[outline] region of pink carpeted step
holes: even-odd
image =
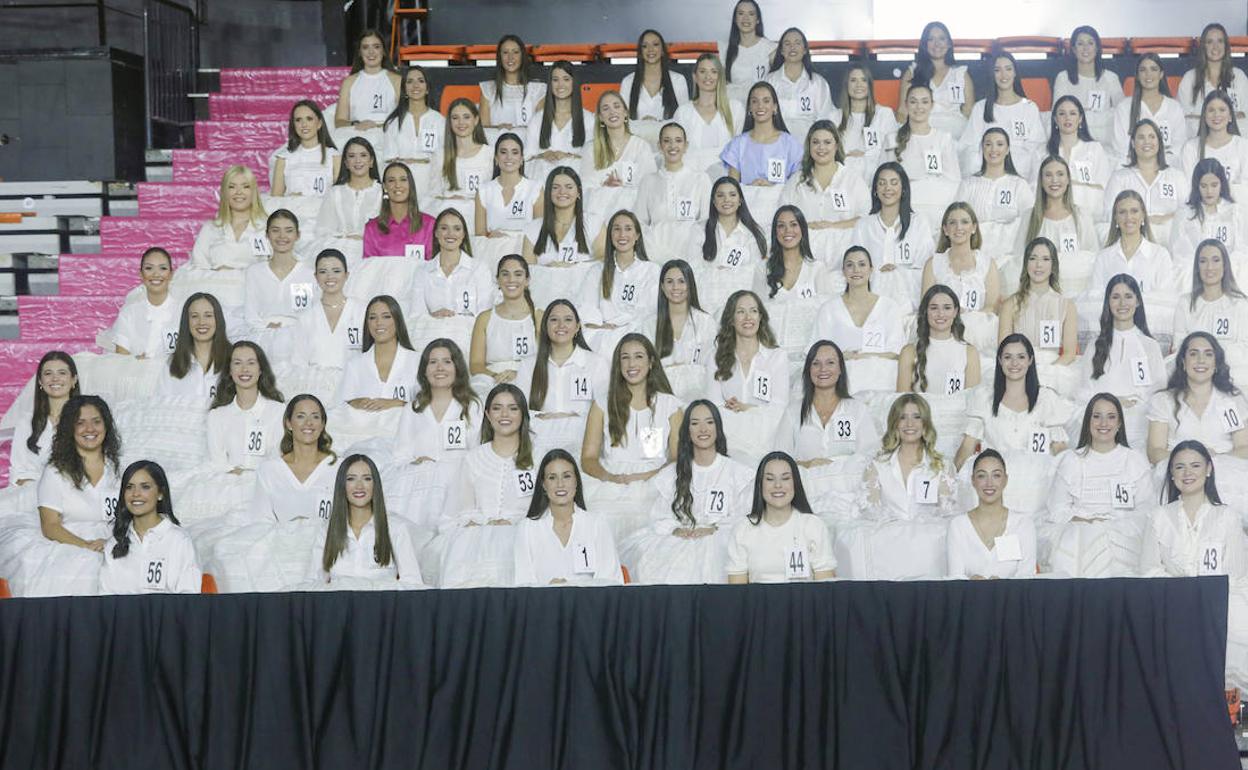
[[[198,121],[195,125],[195,135],[196,147],[200,149],[225,150],[235,151],[261,149],[272,152],[285,143],[287,136],[287,127],[285,121],[273,121]]]
[[[32,377],[42,356],[50,350],[59,350],[72,354],[85,351],[98,352],[93,335],[91,339],[72,339],[58,338],[35,341],[25,340],[0,340],[0,361],[4,361],[5,365],[0,367],[0,388],[16,385],[19,389]]]
[[[67,296],[24,296],[17,296],[18,310],[18,320],[20,339],[30,341],[69,337],[94,339],[98,332],[112,325],[124,300],[124,295],[101,297]]]
[[[287,121],[294,104],[301,99],[310,98],[322,108],[337,101],[336,92],[306,96],[283,93],[277,94],[255,94],[213,93],[209,95],[209,115],[211,120],[221,121],[244,120]],[[332,121],[332,116],[326,116],[328,120]]]
[[[7,487],[10,470],[11,444],[11,440],[3,442],[0,446],[0,487]],[[7,410],[12,398],[11,396],[6,403],[1,395],[0,398],[0,403],[3,403],[3,410]]]
[[[220,71],[221,92],[228,94],[253,94],[258,95],[291,94],[295,99],[308,98],[320,95],[337,95],[343,80],[351,71],[346,67],[293,67],[289,68],[225,68]]]
[[[64,255],[59,258],[58,281],[59,294],[63,296],[90,297],[107,297],[124,295],[139,284],[139,255],[114,257],[96,254],[92,255]],[[172,256],[175,268],[188,261],[186,254],[174,252]]]
[[[268,189],[268,159],[274,149],[224,150],[176,149],[172,151],[173,177],[174,181],[180,183],[205,183],[212,184],[219,188],[224,172],[233,165],[246,165],[252,170],[263,189]]]
[[[160,246],[170,251],[189,254],[200,230],[208,218],[132,217],[105,216],[100,219],[101,253],[110,256],[130,256],[136,259],[150,246]]]
[[[197,217],[208,219],[216,216],[219,206],[219,187],[215,185],[172,182],[159,182],[155,183],[137,183],[137,188],[140,216],[179,217]]]

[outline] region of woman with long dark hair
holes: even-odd
[[[1058,257],[1056,244],[1041,235],[1031,241],[1022,252],[1023,263],[1017,291],[1002,302],[997,331],[999,341],[1013,334],[1022,334],[1035,348],[1035,361],[1041,383],[1065,396],[1074,393],[1081,384],[1077,378],[1080,369],[1074,365],[1078,356],[1078,317],[1074,302],[1061,294],[1064,283],[1058,276],[1065,270]]]
[[[36,369],[34,384],[33,404],[29,408],[17,407],[18,415],[11,444],[9,468],[9,485],[21,486],[39,479],[48,462],[56,429],[62,410],[70,398],[80,395],[77,367],[72,357],[63,351],[52,350],[42,356]]]
[[[300,317],[296,330],[294,349],[283,381],[288,385],[298,382],[298,389],[314,393],[327,400],[332,396],[342,378],[345,363],[361,350],[365,321],[366,303],[344,294],[348,279],[347,258],[337,249],[327,249],[318,254],[313,263],[314,275],[319,291],[318,300],[311,310]]]
[[[753,84],[765,78],[771,69],[770,65],[778,44],[765,36],[761,6],[754,0],[738,0],[734,6],[732,20],[726,41],[719,43],[718,48],[723,58],[724,79],[729,97],[740,102],[745,102],[748,91]]]
[[[758,218],[765,221],[770,219],[777,205],[785,183],[800,167],[802,155],[802,138],[794,137],[789,131],[781,112],[779,96],[771,83],[764,81],[751,86],[747,103],[747,115],[742,127],[742,133],[733,138],[725,147],[720,156],[728,174],[744,186],[748,204]]]
[[[639,219],[630,210],[619,210],[608,219],[603,260],[590,266],[575,304],[583,317],[590,346],[598,350],[610,350],[623,334],[649,313],[651,299],[657,295],[660,268],[658,264],[649,258]]]
[[[1199,162],[1208,159],[1217,159],[1223,166],[1231,184],[1241,184],[1248,173],[1248,140],[1242,138],[1233,98],[1224,91],[1215,91],[1206,95],[1201,111],[1198,131],[1181,147],[1181,166],[1190,174]]]
[[[334,121],[337,129],[350,129],[350,133],[367,138],[374,147],[381,147],[383,138],[383,123],[396,107],[402,88],[402,81],[389,58],[382,35],[374,29],[363,31],[357,39],[355,56],[351,71],[341,84]]]
[[[1198,39],[1195,54],[1195,65],[1182,75],[1175,95],[1184,113],[1188,135],[1193,137],[1197,133],[1201,115],[1201,106],[1210,93],[1220,91],[1228,95],[1235,113],[1242,118],[1248,105],[1248,78],[1233,62],[1227,30],[1222,24],[1216,22],[1205,25]]]
[[[976,102],[970,114],[970,122],[961,136],[960,145],[963,170],[976,169],[975,157],[987,131],[995,126],[1005,132],[1012,147],[1012,161],[1021,177],[1034,181],[1038,163],[1046,142],[1045,127],[1036,104],[1026,97],[1016,59],[1009,51],[998,50],[985,59],[992,82],[987,97]]]
[[[1233,381],[1248,382],[1248,298],[1238,286],[1233,271],[1231,258],[1221,241],[1215,238],[1202,241],[1194,251],[1191,282],[1194,289],[1181,297],[1176,310],[1174,329],[1174,348],[1193,331],[1202,331],[1213,335],[1223,345]]]
[[[560,448],[579,456],[585,432],[585,425],[595,394],[605,386],[605,369],[609,367],[599,354],[591,350],[584,337],[579,314],[574,304],[566,299],[557,299],[547,305],[537,337],[536,354],[522,361],[515,382],[526,393],[534,420],[535,455],[541,456],[551,449]]]
[[[1150,398],[1148,417],[1149,424],[1147,450],[1151,462],[1160,464],[1181,440],[1198,439],[1216,456],[1223,471],[1228,496],[1248,486],[1244,473],[1248,467],[1248,400],[1232,382],[1223,347],[1212,334],[1198,331],[1189,334],[1178,347],[1174,368],[1164,391],[1156,393]]]
[[[923,290],[927,291],[935,285],[947,286],[956,293],[960,301],[961,319],[965,327],[966,340],[974,345],[982,356],[991,356],[996,349],[997,312],[1001,295],[1001,273],[994,259],[983,250],[983,238],[975,210],[964,201],[957,201],[948,206],[942,218],[941,236],[937,244],[937,252],[923,270]]]
[[[495,273],[495,281],[502,299],[500,303],[478,314],[474,323],[469,351],[469,370],[474,378],[474,389],[487,392],[496,384],[514,382],[520,363],[536,354],[537,331],[541,326],[541,313],[535,306],[530,293],[530,266],[519,254],[510,254],[499,260]]]
[[[871,185],[871,207],[868,214],[859,218],[852,235],[852,242],[866,250],[875,268],[872,289],[911,313],[917,305],[917,298],[921,293],[921,281],[923,269],[935,250],[934,230],[926,216],[912,208],[909,177],[903,166],[895,161],[887,161],[875,170]]]
[[[203,573],[197,561],[195,546],[182,528],[173,510],[170,487],[164,470],[155,462],[143,460],[130,464],[121,475],[119,501],[110,539],[106,542],[99,580],[99,594],[200,593]]]
[[[684,160],[688,146],[687,131],[678,123],[668,122],[658,132],[658,143],[662,164],[660,171],[643,179],[638,193],[635,212],[643,226],[647,228],[647,243],[653,257],[658,260],[682,257],[692,252],[708,218],[711,181],[703,169],[690,167]]]
[[[705,362],[712,354],[717,325],[715,319],[703,309],[694,269],[685,260],[675,259],[667,262],[662,266],[655,313],[641,322],[640,329],[653,341],[674,394],[682,400],[691,400],[699,396],[705,383]]]
[[[1149,299],[1149,325],[1159,333],[1165,334],[1172,329],[1174,308],[1180,292],[1174,278],[1174,264],[1168,251],[1154,240],[1153,226],[1143,198],[1135,189],[1125,189],[1117,194],[1112,205],[1113,216],[1105,246],[1097,253],[1088,285],[1079,301],[1079,311],[1083,324],[1094,328],[1101,306],[1102,297],[1111,279],[1120,274],[1130,275]]]
[[[1240,213],[1226,169],[1217,158],[1207,158],[1196,163],[1191,172],[1190,192],[1185,208],[1177,216],[1171,229],[1169,251],[1177,260],[1185,260],[1188,255],[1194,255],[1204,240],[1213,239],[1221,243],[1226,251],[1240,261],[1248,250],[1248,217]],[[1200,281],[1181,287],[1200,292]]]
[[[721,307],[732,293],[739,290],[752,288],[756,274],[767,258],[768,250],[765,232],[752,215],[740,182],[730,176],[722,176],[713,183],[709,198],[709,210],[701,246],[701,260],[693,258],[692,263],[696,266],[701,300],[712,311]]]
[[[1021,215],[1035,204],[1033,186],[1016,170],[1012,143],[1005,129],[995,125],[986,130],[979,145],[979,169],[963,179],[955,196],[956,200],[967,202],[978,215],[983,252],[995,261],[1004,273],[1016,273],[1018,255],[1013,249],[1019,231],[1026,227],[1026,221]]]
[[[581,86],[573,66],[568,61],[556,61],[548,69],[548,85],[544,99],[537,106],[540,117],[530,120],[524,140],[527,176],[545,185],[550,170],[560,166],[579,166],[586,152],[592,149],[594,122],[593,112],[582,108]]]
[[[1089,116],[1079,99],[1069,94],[1055,100],[1050,115],[1050,134],[1047,146],[1050,159],[1059,158],[1066,161],[1069,181],[1072,191],[1071,202],[1092,216],[1100,217],[1105,186],[1111,173],[1118,164],[1111,162],[1105,145],[1093,138],[1088,127]],[[1043,190],[1044,181],[1042,173],[1037,181]],[[1102,134],[1108,136],[1109,128],[1105,127]],[[1100,114],[1113,117],[1109,111]],[[1037,200],[1043,199],[1038,193]]]
[[[123,305],[112,328],[114,352],[121,355],[131,355],[139,359],[162,358],[173,353],[178,337],[178,312],[182,306],[181,300],[172,293],[170,285],[173,273],[172,259],[167,250],[160,247],[151,247],[144,251],[140,261],[139,276],[144,291],[140,299]]]
[[[315,236],[309,243],[307,250],[310,255],[319,254],[327,249],[335,249],[349,256],[353,264],[358,263],[362,256],[364,230],[368,221],[375,216],[380,207],[382,192],[378,160],[373,146],[364,138],[354,137],[343,144],[341,166],[332,186],[321,202],[321,207],[315,219]]]
[[[508,132],[499,136],[494,145],[494,175],[479,188],[475,202],[474,229],[476,255],[488,264],[495,263],[501,256],[522,251],[524,235],[532,221],[541,216],[543,209],[543,184],[525,176],[524,144],[517,134]]]
[[[621,82],[619,90],[628,103],[629,117],[634,131],[640,131],[644,139],[653,145],[657,143],[657,130],[663,122],[671,119],[679,106],[689,100],[688,84],[683,74],[673,68],[665,40],[657,30],[647,29],[640,34],[637,44],[637,57],[633,71],[625,75]]]
[[[414,316],[411,332],[415,346],[420,347],[429,340],[444,337],[454,339],[461,348],[468,348],[476,316],[491,308],[495,284],[489,270],[489,261],[478,258],[473,249],[466,221],[456,208],[447,208],[435,218],[433,259],[417,265],[412,280],[412,294],[408,305]]]
[[[1070,36],[1065,69],[1058,72],[1054,78],[1052,89],[1055,109],[1063,99],[1074,98],[1086,113],[1086,128],[1092,140],[1108,149],[1112,146],[1111,137],[1115,109],[1124,98],[1123,88],[1116,72],[1104,66],[1102,41],[1098,32],[1094,27],[1083,25],[1074,29]]]
[[[474,225],[475,210],[474,201],[482,185],[492,177],[493,157],[477,104],[463,96],[452,101],[447,109],[447,129],[441,153],[441,167],[435,170],[437,177],[433,189],[433,209],[456,207],[468,220],[470,226]]]
[[[302,99],[293,105],[288,122],[287,142],[273,154],[273,172],[271,176],[270,195],[277,198],[292,196],[320,198],[326,194],[339,173],[341,158],[318,104],[310,99]]]
[[[208,462],[214,470],[237,475],[256,468],[264,458],[277,456],[282,434],[283,396],[276,386],[276,378],[263,350],[253,342],[243,340],[233,343],[228,358],[228,369],[222,372],[207,420]]]
[[[1123,163],[1128,163],[1135,128],[1141,121],[1150,120],[1156,127],[1156,131],[1164,144],[1166,164],[1175,164],[1178,160],[1178,151],[1186,141],[1188,134],[1183,107],[1171,95],[1162,60],[1157,54],[1152,52],[1141,55],[1137,62],[1132,97],[1124,98],[1115,108],[1112,135],[1109,140],[1113,150],[1111,157]],[[1107,138],[1101,137],[1102,144]]]
[[[852,234],[857,221],[870,210],[871,198],[859,169],[851,169],[846,164],[844,137],[833,121],[819,120],[814,122],[806,137],[801,170],[788,179],[779,202],[797,206],[806,218],[810,229],[812,250],[820,260],[834,266],[838,257],[852,244]]]
[[[967,66],[955,63],[954,42],[947,26],[941,21],[932,21],[925,25],[922,31],[914,62],[906,69],[901,78],[899,119],[904,121],[909,103],[908,97],[910,89],[917,85],[926,85],[933,96],[933,126],[954,137],[961,136],[976,100],[974,84]]]
[[[796,27],[790,27],[780,36],[766,81],[774,87],[779,98],[780,111],[789,130],[797,141],[804,142],[812,124],[819,120],[840,121],[840,110],[832,99],[830,86],[825,78],[814,70],[806,34]]]
[[[220,304],[212,294],[194,293],[183,302],[176,340],[167,365],[162,367],[156,390],[158,395],[195,398],[206,405],[214,398],[219,377],[227,369],[230,344],[227,334],[225,316]]]
[[[824,260],[816,259],[812,247],[809,228],[801,209],[787,203],[776,210],[771,223],[771,244],[764,271],[757,271],[753,288],[758,295],[766,297],[770,307],[779,313],[789,309],[785,306],[791,303],[805,304],[815,307],[834,292],[834,279]],[[804,347],[809,330],[809,315],[801,321],[780,325],[784,337],[778,341],[786,348]]]
[[[1115,204],[1123,191],[1138,192],[1148,214],[1150,229],[1149,237],[1162,244],[1168,243],[1173,219],[1181,213],[1183,205],[1189,197],[1189,177],[1179,165],[1179,160],[1169,161],[1167,146],[1158,125],[1150,120],[1141,120],[1131,132],[1131,143],[1126,164],[1113,172],[1106,183],[1101,221],[1113,221]]]
[[[335,400],[346,403],[358,410],[375,413],[404,406],[412,400],[418,362],[418,357],[410,341],[402,310],[397,300],[388,295],[379,295],[371,300],[366,307],[360,353],[348,357]]]
[[[432,258],[432,243],[433,217],[421,211],[415,179],[407,165],[391,162],[382,173],[382,200],[376,216],[368,221],[364,229],[362,254],[364,258],[383,256],[401,256],[421,262]]]
[[[530,72],[533,63],[527,47],[519,37],[513,34],[507,34],[500,39],[496,47],[494,78],[479,83],[481,91],[481,121],[487,127],[504,131],[526,129],[535,116],[546,93],[546,84],[532,80]]]
[[[396,107],[385,120],[383,126],[384,137],[381,152],[384,163],[401,162],[408,166],[415,178],[419,199],[431,200],[438,174],[435,164],[445,140],[446,120],[438,110],[436,100],[432,97],[431,88],[425,68],[417,64],[408,64],[402,74],[402,85]]]
[[[899,125],[893,109],[876,101],[874,89],[875,85],[870,69],[864,62],[851,63],[845,71],[839,97],[839,108],[842,116],[836,125],[843,140],[847,166],[866,182],[870,182],[874,170],[884,161],[886,148],[894,141]]]

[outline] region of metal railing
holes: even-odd
[[[143,49],[146,87],[145,112],[148,148],[153,148],[157,126],[170,130],[180,138],[195,121],[194,107],[189,95],[194,89],[199,59],[198,10],[166,0],[145,0],[143,15]],[[182,142],[174,141],[175,146]]]

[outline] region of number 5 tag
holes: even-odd
[[[1145,358],[1138,357],[1130,359],[1131,380],[1134,386],[1150,386],[1152,383],[1152,378]]]

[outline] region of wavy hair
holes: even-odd
[[[836,145],[834,156],[836,162],[844,163],[845,159],[844,148],[842,140],[842,131],[831,120],[821,119],[814,122],[810,128],[804,142],[804,149],[800,169],[799,183],[813,186],[813,178],[814,162],[811,152],[812,139],[816,130],[823,130],[831,133]]]
[[[1056,293],[1061,294],[1059,258],[1056,245],[1049,239],[1043,236],[1039,236],[1031,239],[1027,244],[1022,255],[1022,266],[1017,290],[1010,298],[1014,304],[1016,315],[1024,309],[1028,300],[1032,286],[1031,279],[1028,269],[1028,262],[1033,250],[1039,247],[1045,248],[1050,256],[1051,271],[1048,281],[1048,286]]]
[[[260,372],[257,387],[260,396],[271,401],[284,402],[285,398],[278,388],[274,372],[261,346],[251,340],[238,340],[231,345],[225,367],[219,374],[216,390],[210,409],[214,409],[225,406],[233,402],[237,394],[229,363],[234,353],[241,349],[249,349],[255,353]]]
[[[923,295],[916,314],[916,334],[914,371],[912,375],[912,386],[921,392],[927,389],[926,360],[931,330],[928,318],[928,307],[934,297],[940,294],[946,295],[952,300],[956,316],[951,326],[951,333],[954,339],[964,342],[965,327],[961,315],[960,300],[951,288],[942,284],[934,284]]]
[[[294,152],[301,146],[302,142],[295,131],[295,111],[301,107],[309,108],[321,124],[317,134],[317,140],[320,147],[320,161],[323,165],[326,161],[329,149],[337,149],[329,130],[320,106],[315,102],[309,99],[301,99],[293,105],[288,119],[286,148],[288,152]]]
[[[895,136],[895,158],[902,158],[912,136],[912,129],[910,123],[909,111],[906,120],[898,129]],[[927,91],[930,97],[934,98],[934,93],[927,81],[921,81],[913,80],[906,95],[907,101],[911,93],[918,89]]]
[[[715,365],[714,380],[723,382],[730,379],[736,358],[737,335],[733,323],[737,306],[741,299],[748,297],[753,298],[759,310],[759,322],[757,337],[761,347],[773,349],[779,346],[769,322],[769,314],[765,305],[755,292],[742,288],[732,293],[726,302],[720,318],[718,331],[715,340]]]
[[[617,90],[612,89],[605,92],[600,95],[595,113],[593,151],[594,168],[599,170],[607,168],[614,162],[616,150],[612,143],[609,131],[601,119],[602,108],[606,99],[612,97],[618,100],[625,107],[627,116],[627,103]],[[631,131],[626,118],[623,127],[626,136],[631,136]],[[622,152],[624,148],[620,147],[618,151]]]
[[[48,464],[63,477],[70,481],[76,490],[81,490],[87,479],[85,465],[76,443],[75,430],[82,411],[85,407],[93,407],[99,413],[104,424],[104,438],[101,449],[105,462],[116,473],[119,469],[121,440],[110,409],[104,399],[94,395],[81,395],[70,398],[64,406],[54,435]]]
[[[1204,492],[1207,499],[1215,505],[1224,505],[1217,490],[1216,475],[1216,468],[1210,452],[1202,442],[1192,439],[1178,442],[1171,452],[1167,461],[1166,483],[1162,495],[1162,502],[1171,503],[1179,499],[1180,493],[1173,479],[1173,473],[1171,469],[1179,452],[1184,451],[1194,451],[1202,456],[1209,469],[1209,474],[1205,479]]]
[[[671,511],[680,523],[690,528],[696,527],[697,518],[693,510],[693,500],[692,485],[694,448],[690,432],[691,415],[694,409],[701,406],[708,409],[716,428],[716,435],[714,448],[717,455],[728,457],[727,439],[723,426],[722,417],[717,407],[708,399],[696,399],[686,407],[679,431],[676,461],[675,493],[671,505]]]
[[[1213,352],[1215,363],[1212,384],[1217,391],[1231,396],[1240,394],[1239,389],[1233,384],[1229,365],[1227,364],[1225,350],[1213,335],[1203,331],[1193,331],[1186,336],[1180,345],[1175,357],[1175,364],[1167,383],[1167,390],[1174,403],[1174,413],[1177,418],[1180,405],[1179,398],[1187,392],[1189,384],[1187,373],[1184,368],[1184,359],[1193,340],[1201,339],[1209,343]]]
[[[411,403],[412,411],[419,414],[429,407],[433,399],[432,387],[427,374],[427,369],[434,350],[443,349],[448,352],[455,370],[455,375],[451,385],[452,399],[461,406],[465,422],[470,427],[470,409],[472,404],[481,402],[479,398],[471,386],[468,368],[461,350],[453,340],[446,338],[436,338],[427,344],[421,354],[416,375],[417,392]]]
[[[632,393],[629,385],[624,378],[620,358],[623,347],[627,344],[637,344],[643,347],[649,361],[649,370],[644,384],[646,402],[653,415],[657,394],[662,393],[672,394],[672,390],[656,351],[648,338],[636,332],[625,334],[615,346],[610,370],[607,400],[608,433],[613,447],[625,446],[627,441],[626,433],[630,416]]]
[[[877,458],[882,460],[890,458],[902,444],[898,425],[903,409],[912,403],[917,409],[923,424],[923,432],[920,442],[933,470],[938,471],[943,467],[943,456],[936,448],[937,435],[932,419],[930,404],[918,393],[903,393],[895,399],[889,409],[886,422],[886,428]]]
[[[932,21],[925,25],[922,31],[914,62],[914,70],[912,78],[912,88],[914,83],[929,84],[934,72],[934,63],[927,49],[932,32],[938,30],[943,31],[950,44],[943,58],[943,63],[952,68],[955,64],[953,39],[948,27],[941,21]]]
[[[237,164],[228,168],[222,176],[218,194],[219,201],[217,213],[213,221],[216,226],[223,227],[228,226],[231,222],[232,209],[230,208],[228,186],[235,177],[240,177],[251,185],[252,193],[252,200],[248,214],[249,219],[252,225],[258,227],[267,219],[267,213],[262,202],[258,183],[254,173],[248,166]]]
[[[322,421],[322,430],[317,439],[316,449],[318,453],[330,455],[337,462],[337,456],[332,450],[333,441],[327,429],[328,416],[325,407],[317,396],[307,393],[301,393],[288,401],[283,416],[283,436],[280,443],[279,449],[282,455],[291,454],[294,450],[294,443],[293,432],[289,426],[298,404],[309,400],[315,404],[320,413]]]
[[[173,511],[171,489],[166,475],[163,469],[158,463],[148,460],[140,460],[129,464],[122,474],[117,506],[112,528],[113,537],[116,542],[111,552],[114,559],[123,558],[129,554],[130,544],[130,527],[135,515],[129,510],[125,495],[126,489],[134,475],[140,471],[146,471],[157,487],[157,491],[160,496],[156,503],[156,514],[170,520],[176,525],[181,525]]]
[[[495,437],[494,427],[488,418],[490,408],[497,397],[503,394],[511,395],[520,409],[521,415],[521,422],[518,433],[518,446],[514,463],[517,468],[526,469],[533,467],[533,448],[530,411],[523,391],[518,387],[510,383],[501,383],[494,386],[487,396],[484,406],[485,417],[481,427],[480,440],[482,444],[491,443]]]
[[[600,291],[602,299],[609,299],[613,290],[615,275],[617,267],[616,261],[617,253],[611,233],[612,228],[616,220],[621,216],[626,217],[632,222],[637,236],[633,249],[635,258],[642,261],[649,261],[645,247],[641,224],[638,218],[632,211],[625,209],[619,209],[611,216],[606,225],[606,237],[605,252],[600,280]]]

